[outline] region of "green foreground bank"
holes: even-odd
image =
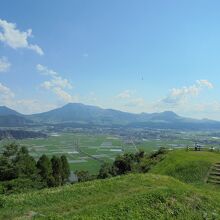
[[[164,160],[158,164],[147,174],[131,174],[104,180],[99,180],[56,188],[43,190],[35,192],[0,197],[0,219],[99,219],[147,219],[151,220],[166,219],[180,219],[184,220],[195,219],[220,219],[220,186],[209,185],[204,182],[208,170],[213,163],[220,161],[220,154],[211,152],[174,151],[167,154]]]

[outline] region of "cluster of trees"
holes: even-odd
[[[103,163],[99,171],[99,172],[98,176],[90,175],[88,171],[84,171],[76,172],[76,174],[78,177],[78,181],[81,182],[89,181],[95,179],[104,179],[109,178],[120,175],[124,175],[130,173],[145,173],[147,172],[154,166],[159,162],[164,159],[165,155],[166,151],[167,152],[165,148],[160,148],[159,150],[150,154],[146,154],[144,151],[140,151],[136,153],[126,153],[117,157],[113,163]]]
[[[70,170],[68,162],[65,154],[60,157],[54,156],[50,159],[46,155],[42,155],[37,161],[30,155],[26,147],[20,147],[16,144],[12,143],[13,144],[6,145],[0,157],[0,193],[8,193],[26,191],[29,189],[41,189],[47,187],[53,187],[63,185],[68,182],[68,179],[70,175]]]
[[[5,146],[3,151],[0,155],[0,193],[8,194],[7,193],[21,192],[29,190],[60,186],[68,183],[71,172],[66,156],[64,154],[60,157],[54,156],[50,158],[45,155],[43,155],[36,161],[29,153],[26,147],[20,147],[13,143]],[[157,151],[147,155],[143,150],[136,153],[126,153],[117,157],[113,163],[106,163],[102,164],[98,175],[92,175],[87,171],[76,171],[75,173],[78,178],[78,182],[83,182],[98,179],[104,179],[120,175],[122,175],[134,172],[145,173],[149,171],[153,166],[163,159],[166,151],[163,147]]]
[[[98,175],[99,180],[100,179],[104,179],[109,178],[115,176],[122,175],[130,173],[145,173],[147,172],[160,161],[163,159],[166,152],[166,148],[160,148],[159,150],[150,154],[146,154],[144,151],[140,151],[136,153],[126,153],[122,155],[119,155],[112,164],[105,163],[102,165]]]

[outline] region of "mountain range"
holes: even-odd
[[[111,109],[104,109],[99,107],[81,104],[82,103],[69,103],[62,107],[50,111],[37,114],[27,115],[22,114],[4,106],[0,106],[0,127],[19,127],[31,125],[50,124],[69,124],[74,123],[79,125],[77,126],[84,125],[111,126],[121,126],[140,127],[168,129],[220,129],[220,122],[206,119],[201,120],[183,117],[182,117],[171,111],[167,111],[159,113],[145,113],[137,114],[125,112],[120,111]]]

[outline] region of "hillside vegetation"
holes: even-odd
[[[143,219],[198,219],[205,219],[204,216],[215,217],[220,210],[220,193],[204,192],[181,182],[170,177],[150,174],[134,174],[126,176],[113,178],[112,179],[89,182],[61,188],[46,190],[39,192],[9,196],[1,202],[5,208],[1,210],[0,215],[1,219],[28,219],[32,214],[38,219],[48,219],[49,217],[53,219]]]
[[[206,184],[203,181],[211,164],[220,160],[220,154],[209,152],[195,152],[175,151],[167,154],[165,159],[153,168],[151,172],[156,174],[131,174],[104,180],[99,180],[51,189],[28,193],[7,196],[3,196],[0,200],[0,219],[97,219],[147,219],[151,220],[168,219],[176,219],[187,220],[202,219],[206,220],[211,219],[220,219],[220,191],[217,187]],[[200,183],[199,187],[193,183]]]
[[[218,153],[202,151],[194,151],[176,150],[178,151],[169,152],[166,156],[166,158],[155,166],[151,171],[152,173],[157,174],[166,175],[174,177],[184,182],[189,183],[195,183],[199,184],[203,183],[212,164],[219,162],[220,162],[220,154]]]

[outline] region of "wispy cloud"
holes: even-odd
[[[44,75],[55,76],[60,75],[58,73],[54,71],[47,68],[47,67],[40,64],[38,64],[37,63],[36,68],[40,73]]]
[[[131,109],[129,108],[136,109],[142,107],[145,105],[145,100],[141,97],[140,97],[137,95],[135,90],[131,90],[127,89],[128,90],[125,90],[121,92],[115,96],[116,100],[120,102],[120,104],[121,106],[122,104],[123,108],[127,108],[129,109],[125,109],[127,110]]]
[[[198,80],[193,84],[189,86],[180,87],[180,88],[176,87],[171,89],[165,97],[161,97],[158,101],[148,101],[144,98],[139,96],[135,90],[130,90],[128,89],[121,92],[115,96],[112,105],[116,108],[125,111],[140,113],[141,112],[160,112],[168,110],[174,111],[180,114],[191,117],[200,118],[207,117],[220,119],[219,116],[216,116],[219,111],[220,107],[220,102],[218,101],[207,103],[201,100],[200,95],[208,92],[208,90],[214,89],[214,85],[208,80],[201,79],[203,80]]]
[[[116,94],[116,98],[121,99],[128,99],[132,97],[134,95],[135,91],[131,90],[125,90],[121,92],[117,95]]]
[[[49,103],[46,103],[42,101],[33,99],[18,99],[13,91],[8,87],[7,86],[0,83],[0,105],[4,105],[9,107],[15,109],[20,112],[29,114],[30,113],[34,113],[51,110],[52,109],[56,107],[57,107],[57,105]]]
[[[72,83],[68,80],[62,77],[61,77],[59,73],[55,71],[50,69],[47,67],[40,64],[39,63],[36,67],[37,70],[42,74],[50,77],[50,79],[46,81],[44,81],[41,85],[41,87],[48,90],[52,92],[58,97],[65,102],[75,102],[79,99],[75,96],[73,96],[66,91],[72,89],[73,87]]]
[[[0,72],[7,72],[10,68],[11,64],[6,57],[1,57],[0,60]]]
[[[11,89],[1,83],[0,84],[0,95],[1,101],[2,99],[5,103],[6,102],[12,99],[12,97],[13,99],[15,95],[14,94],[11,90]]]
[[[0,41],[1,41],[10,47],[14,49],[23,48],[29,49],[34,51],[40,55],[43,55],[44,53],[42,49],[36,44],[32,44],[28,42],[28,39],[33,36],[32,33],[32,29],[28,29],[27,31],[21,31],[18,29],[17,28],[15,23],[12,23],[8,22],[5,20],[0,19]]]
[[[32,99],[21,99],[17,100],[14,100],[14,102],[11,102],[11,104],[9,106],[21,112],[26,114],[39,113],[53,109],[58,107],[57,105],[52,103],[44,102],[40,100]]]
[[[124,106],[129,107],[144,107],[145,103],[145,100],[143,98],[139,97],[135,98],[131,98],[133,99],[129,100],[129,102],[125,103]]]
[[[207,80],[197,80],[196,83],[190,86],[186,87],[187,86],[180,88],[175,88],[171,89],[170,93],[164,98],[160,100],[157,104],[160,105],[166,105],[175,106],[186,103],[187,102],[189,98],[197,96],[202,90],[206,88],[210,89],[214,88],[213,84]]]

